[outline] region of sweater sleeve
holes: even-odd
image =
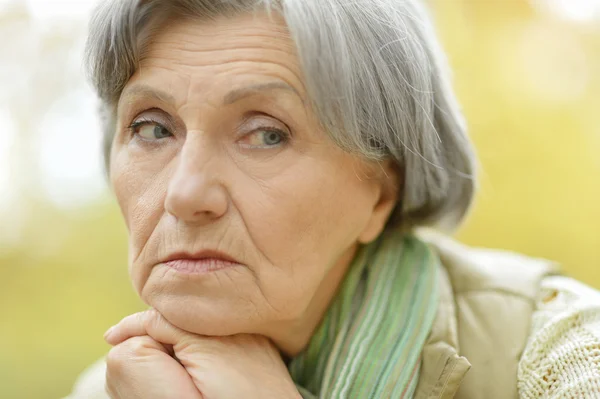
[[[111,399],[105,389],[105,380],[106,366],[105,359],[103,358],[87,368],[78,378],[74,386],[72,393],[63,399]]]
[[[593,289],[573,279],[561,276],[552,276],[543,280],[540,298],[533,316],[531,334],[520,361],[518,369],[518,385],[520,397],[524,399],[593,398],[600,398],[600,292]]]

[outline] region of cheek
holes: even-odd
[[[318,163],[313,158],[304,165],[298,164],[280,173],[277,177],[253,186],[246,186],[245,194],[236,205],[244,222],[253,245],[268,261],[254,264],[258,269],[253,271],[261,288],[260,293],[281,317],[291,319],[302,317],[314,297],[325,290],[335,289],[336,283],[332,281],[332,287],[322,287],[324,280],[331,281],[330,276],[337,273],[338,267],[345,269],[346,265],[340,263],[346,254],[353,249],[358,237],[368,220],[373,203],[373,188],[366,182],[358,178],[351,165],[340,166],[336,163]]]
[[[277,176],[247,190],[245,197],[241,196],[237,205],[255,245],[273,264],[291,278],[302,279],[308,283],[312,279],[314,285],[348,248],[353,245],[368,220],[373,201],[373,189],[369,183],[361,180],[351,165],[338,159],[325,162],[317,162],[313,158],[303,163],[297,163]],[[325,159],[331,158],[330,152]],[[250,196],[246,195],[250,192],[254,193]]]
[[[133,162],[128,162],[122,158],[116,159],[111,165],[111,180],[116,198],[124,218],[125,223],[129,232],[129,264],[131,276],[136,287],[140,284],[140,277],[135,269],[136,260],[142,255],[142,250],[148,250],[147,245],[163,214],[166,178],[147,169],[141,168]]]

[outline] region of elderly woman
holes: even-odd
[[[86,372],[77,383],[71,398],[441,398],[567,398],[600,397],[600,295],[580,283],[557,275],[552,263],[503,252],[468,248],[424,227],[456,228],[467,212],[474,193],[474,156],[448,77],[443,55],[419,0],[111,0],[102,2],[92,18],[87,53],[91,76],[104,108],[107,170],[130,235],[129,272],[136,291],[151,310],[127,317],[104,335],[113,348],[105,359]]]

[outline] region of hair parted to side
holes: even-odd
[[[137,69],[142,54],[163,22],[191,18],[199,21],[265,10],[282,14],[296,46],[312,107],[328,134],[340,147],[376,160],[393,159],[403,173],[402,191],[399,203],[389,223],[408,228],[419,226],[432,226],[451,229],[460,223],[470,207],[475,190],[475,157],[457,101],[450,85],[450,73],[428,16],[420,0],[107,0],[103,0],[92,16],[86,50],[86,62],[92,82],[102,102],[105,158],[108,170],[110,150],[116,127],[116,106],[124,86]]]

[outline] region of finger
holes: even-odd
[[[112,348],[107,357],[106,389],[112,399],[156,399],[179,398],[201,399],[201,395],[186,370],[170,356],[167,349],[161,344],[148,336],[136,336],[125,341]]]
[[[108,330],[104,337],[107,342],[114,346],[132,337],[147,335],[164,344],[173,345],[177,344],[184,338],[190,334],[174,326],[163,317],[156,309],[151,309],[146,311],[133,314],[122,319],[119,323]]]

